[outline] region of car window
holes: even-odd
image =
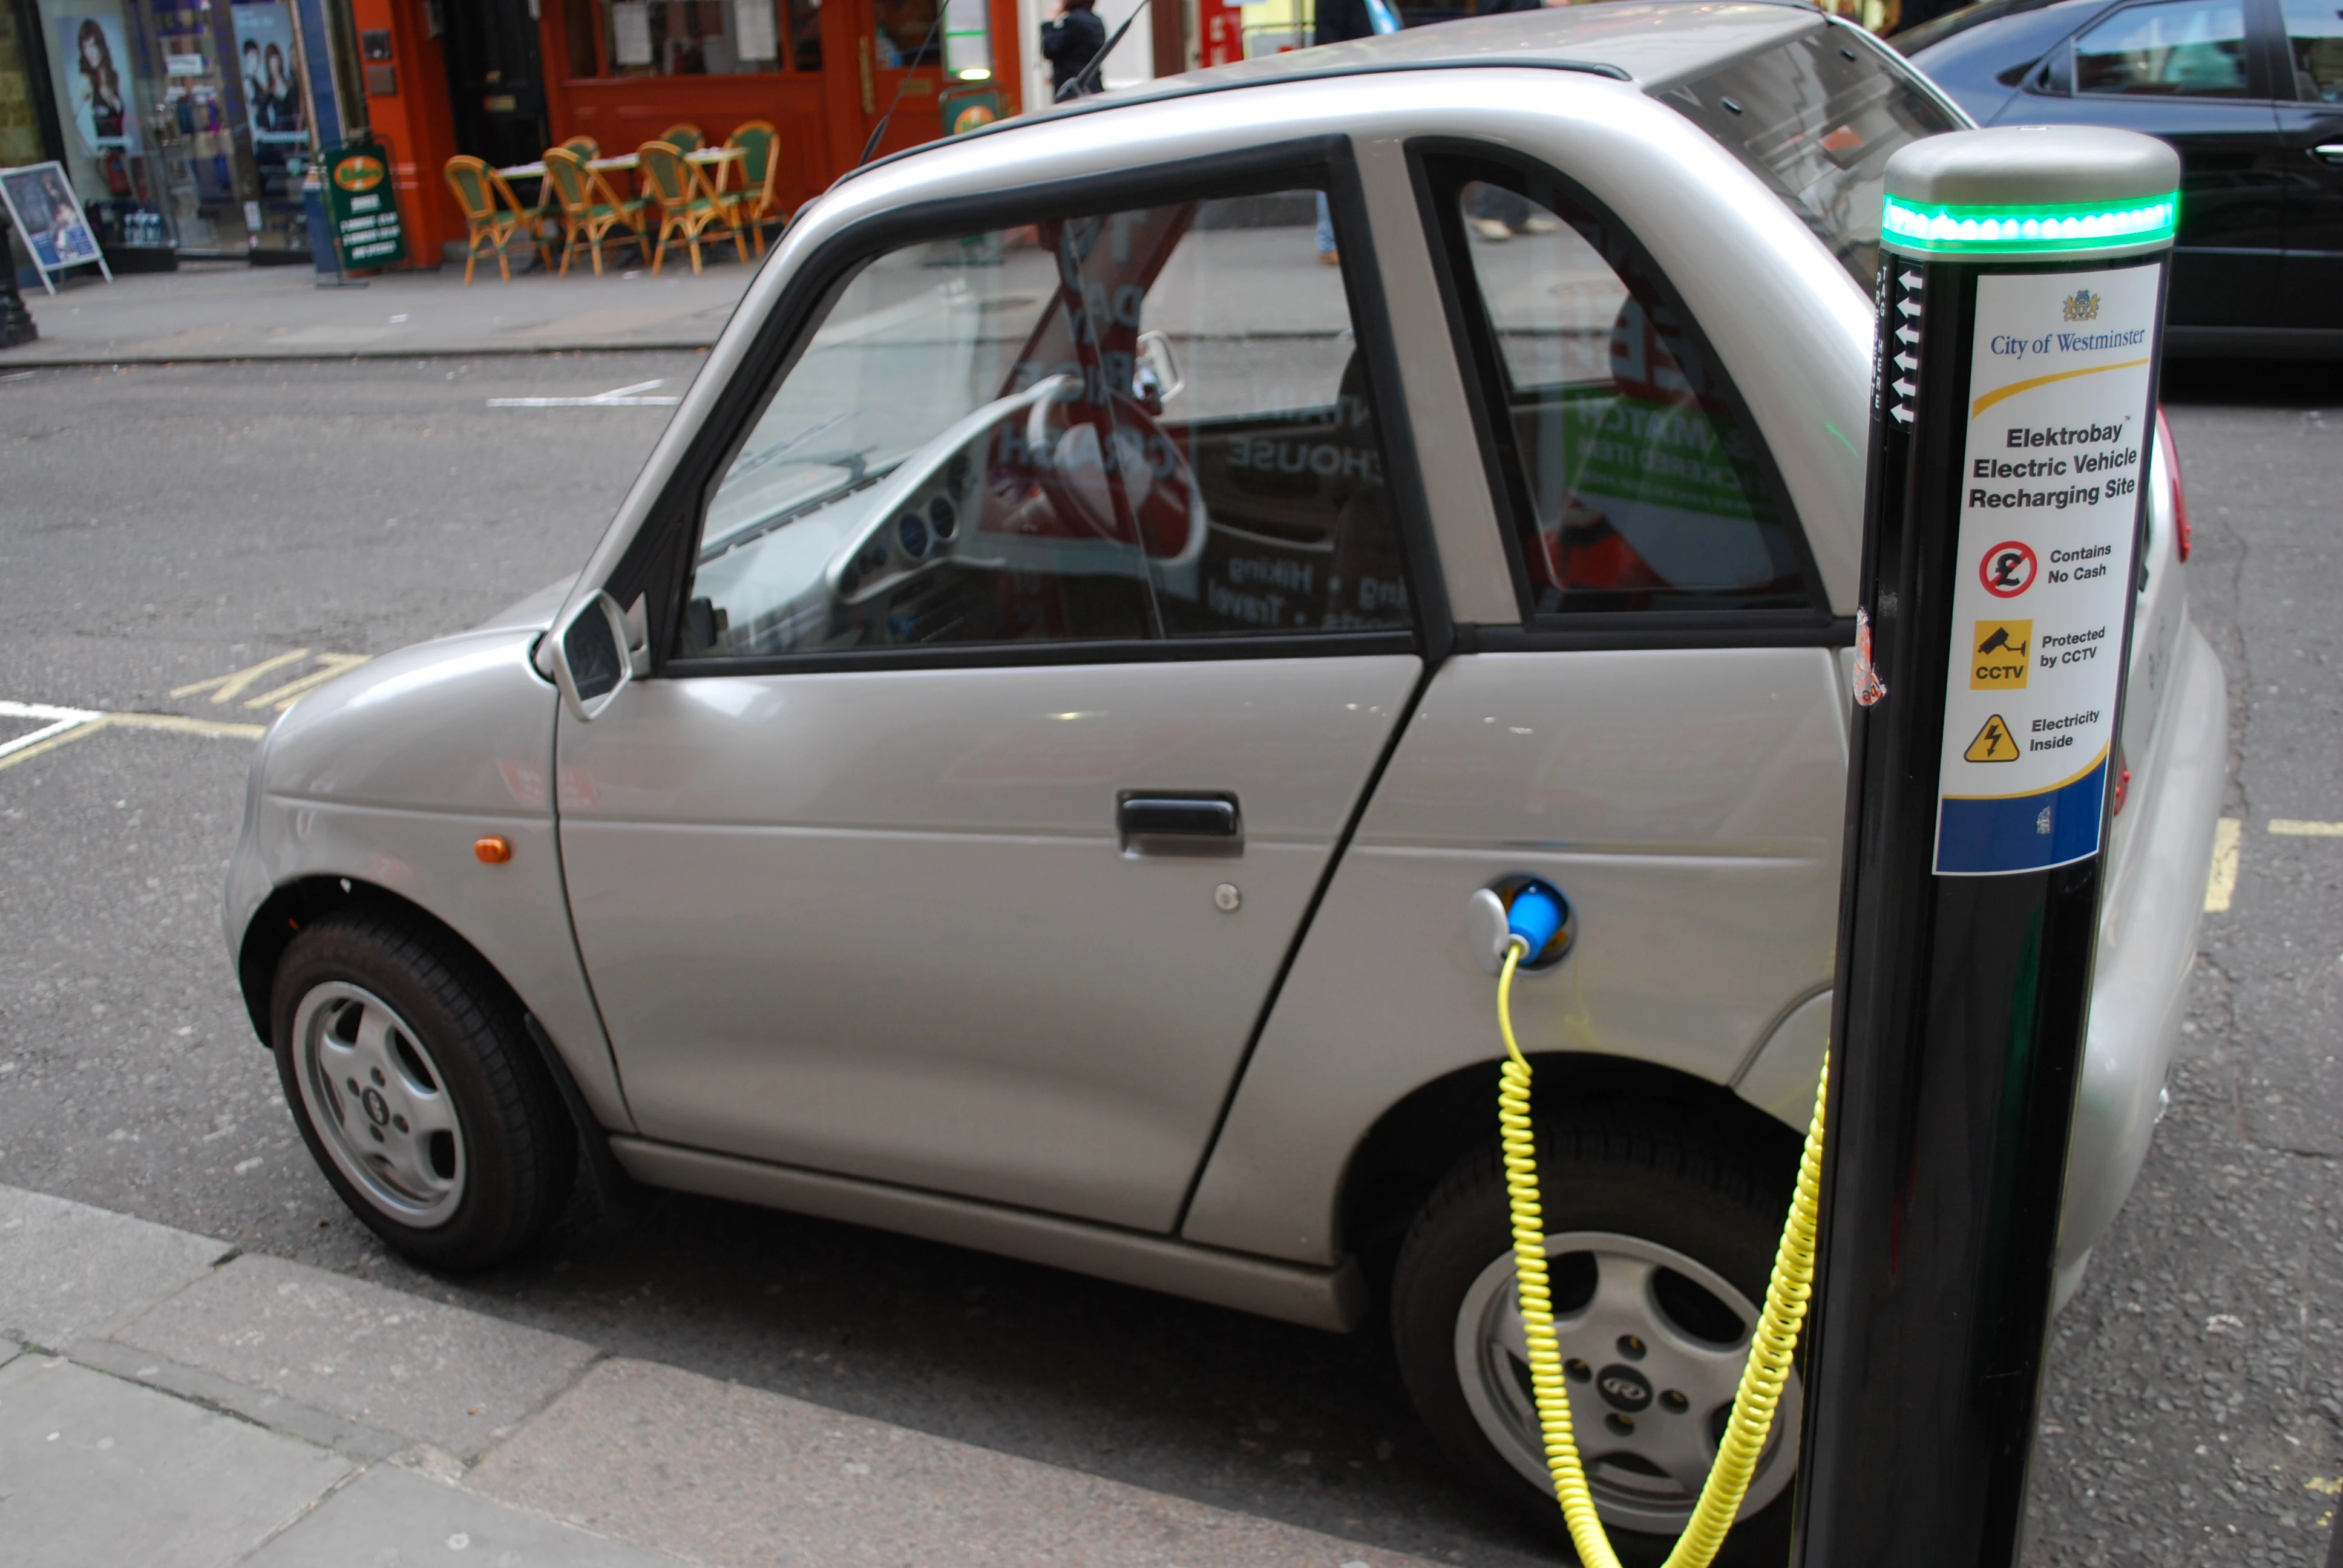
[[[2079,35],[2074,46],[2074,86],[2077,93],[2175,96],[2242,97],[2248,95],[2245,22],[2242,0],[2164,0],[2122,10]]]
[[[1482,382],[1497,413],[1494,434],[1527,573],[1532,614],[1805,608],[1809,603],[1791,522],[1760,470],[1754,439],[1735,414],[1706,348],[1668,302],[1653,269],[1624,234],[1550,186],[1509,170],[1444,165],[1451,253],[1463,255],[1486,367]]]
[[[894,647],[1315,634],[1329,630],[1406,628],[1411,622],[1378,431],[1341,274],[1317,248],[1321,199],[1307,189],[1053,219],[906,246],[870,259],[845,283],[716,487],[708,505],[682,638],[685,655],[756,656]]]
[[[2299,100],[2329,104],[2343,103],[2343,7],[2335,0],[2284,0],[2284,13],[2291,61],[2295,77],[2294,95]]]
[[[1959,122],[1911,78],[1862,40],[1825,26],[1659,93],[1657,98],[1694,120],[1784,199],[1869,293],[1876,273],[1885,166],[1894,151],[1912,141],[1958,127]]]

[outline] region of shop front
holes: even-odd
[[[338,138],[340,101],[331,65],[328,0],[0,0],[9,32],[0,46],[0,165],[59,162],[114,271],[167,269],[181,256],[306,262],[309,255],[300,183],[317,136]],[[12,43],[25,92],[21,113],[8,91],[8,45]]]
[[[780,136],[777,181],[782,204],[792,209],[857,164],[883,119],[880,155],[940,136],[947,89],[980,80],[996,85],[1003,114],[1017,112],[1023,76],[1019,0],[352,0],[369,122],[389,150],[417,262],[428,266],[465,228],[441,174],[448,156],[468,152],[499,166],[535,161],[546,147],[584,135],[608,154],[628,153],[681,123],[715,144],[751,119],[769,122]]]

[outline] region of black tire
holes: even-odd
[[[458,938],[433,924],[394,910],[360,908],[325,915],[298,932],[281,956],[272,989],[272,1041],[284,1093],[312,1157],[348,1209],[394,1249],[419,1266],[448,1273],[490,1269],[524,1252],[543,1236],[568,1201],[577,1162],[577,1133],[549,1072],[526,1031],[521,1006],[492,969]],[[460,1153],[462,1186],[426,1224],[410,1223],[350,1178],[337,1163],[303,1092],[295,1021],[305,999],[353,987],[382,1000],[416,1038],[453,1113]]]
[[[1612,1232],[1666,1248],[1712,1270],[1751,1304],[1761,1304],[1795,1181],[1795,1149],[1731,1133],[1691,1111],[1596,1103],[1565,1120],[1539,1121],[1537,1155],[1545,1233]],[[1476,1280],[1513,1249],[1503,1168],[1495,1139],[1457,1164],[1426,1199],[1403,1245],[1393,1282],[1392,1315],[1398,1362],[1419,1412],[1451,1459],[1485,1494],[1503,1503],[1525,1525],[1569,1551],[1567,1532],[1551,1488],[1530,1481],[1492,1440],[1466,1392],[1457,1348],[1460,1318]],[[1785,1484],[1771,1503],[1733,1527],[1717,1562],[1732,1565],[1781,1564],[1788,1557],[1792,1489]],[[1659,1563],[1674,1538],[1605,1523],[1624,1563]],[[1573,1381],[1573,1412],[1584,1452],[1597,1403],[1587,1384]],[[1558,1261],[1554,1282],[1557,1312],[1568,1306],[1571,1287]]]

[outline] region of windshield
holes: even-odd
[[[1910,75],[1897,68],[1848,29],[1827,25],[1656,94],[1727,148],[1793,208],[1868,293],[1876,276],[1885,166],[1896,149],[1922,137],[1960,128],[1960,123]]]

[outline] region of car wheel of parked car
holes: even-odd
[[[1730,1411],[1788,1205],[1795,1168],[1756,1141],[1735,1136],[1692,1113],[1592,1106],[1568,1120],[1539,1123],[1538,1169],[1560,1347],[1569,1382],[1574,1429],[1594,1502],[1624,1559],[1658,1562],[1690,1516]],[[1503,1171],[1494,1140],[1452,1169],[1423,1206],[1403,1244],[1394,1277],[1392,1316],[1402,1372],[1426,1422],[1461,1467],[1556,1535],[1564,1529],[1546,1470],[1518,1310]],[[1785,1557],[1803,1388],[1794,1373],[1722,1562],[1779,1563]]]
[[[576,1159],[576,1131],[508,990],[470,950],[444,931],[382,911],[355,910],[327,915],[298,932],[281,957],[273,989],[272,1037],[283,1089],[311,1153],[346,1204],[392,1247],[422,1266],[453,1271],[488,1268],[519,1253],[544,1233],[568,1199]]]

